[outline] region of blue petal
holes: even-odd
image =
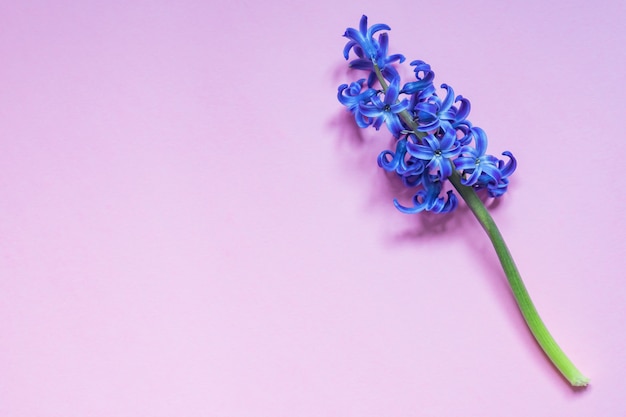
[[[461,182],[463,185],[470,186],[474,185],[479,179],[482,172],[480,169],[475,169],[467,179],[462,179]]]
[[[385,118],[386,123],[389,130],[392,134],[396,137],[400,136],[401,133],[404,128],[399,118],[396,114],[388,113],[386,113]]]
[[[364,59],[359,59],[361,58],[353,60],[349,63],[349,67],[354,69],[363,70],[373,70],[373,65],[371,61],[372,60]]]
[[[456,118],[455,121],[458,122],[465,120],[469,114],[471,109],[471,104],[469,100],[460,95],[456,98],[456,102],[461,102],[460,106],[456,114]]]
[[[441,150],[444,151],[450,150],[454,147],[456,140],[456,130],[454,129],[450,129],[446,130],[440,143]]]
[[[374,122],[373,125],[373,127],[378,131],[384,122],[384,117],[377,117]]]
[[[372,38],[374,33],[375,33],[381,30],[391,30],[391,29],[388,25],[384,24],[374,24],[368,29],[366,37],[371,38]]]
[[[418,126],[418,131],[424,132],[428,132],[433,130],[439,127],[440,122],[437,118],[435,120],[427,124],[422,124]]]
[[[370,126],[373,122],[373,119],[372,119],[365,117],[360,113],[355,113],[355,119],[358,127],[362,128],[366,128]]]
[[[410,155],[415,157],[421,160],[431,160],[434,154],[433,150],[429,147],[421,145],[414,144],[409,142],[407,145],[407,150],[410,154]]]
[[[440,168],[440,172],[439,176],[441,180],[447,179],[452,173],[453,169],[452,168],[452,162],[448,159],[444,158],[440,158],[440,163],[439,161]]]
[[[441,197],[436,199],[428,210],[438,213],[446,213],[451,212],[456,209],[458,204],[458,200],[454,193],[451,190],[447,192],[447,200]]]
[[[387,91],[385,92],[385,96],[384,100],[385,104],[390,105],[394,104],[396,101],[398,97],[399,91],[399,83],[398,85],[399,80],[397,79],[393,79],[395,80],[392,80],[388,87]]]
[[[454,160],[454,164],[456,168],[456,169],[461,171],[466,170],[475,169],[477,165],[476,162],[477,158],[473,157],[459,157]]]
[[[385,107],[385,103],[376,95],[375,95],[371,97],[371,100],[374,105],[375,106],[382,111],[382,109]]]
[[[517,166],[517,162],[515,158],[511,152],[507,151],[501,153],[511,159],[506,164],[505,166],[503,161],[500,161],[499,166],[500,171],[501,169],[502,176],[503,178],[507,178],[509,176],[515,171]]]
[[[396,69],[392,66],[385,66],[381,71],[382,74],[384,78],[390,82],[398,82],[398,84],[400,80],[400,76]]]
[[[367,23],[368,19],[366,15],[362,15],[359,26],[360,32],[364,35],[366,35],[367,31]]]
[[[410,157],[408,160],[402,159],[400,162],[400,167],[396,169],[397,173],[405,177],[411,177],[420,176],[425,170],[425,165],[423,161],[418,159],[414,157]],[[405,148],[405,156],[406,154],[406,146]]]
[[[390,111],[393,113],[399,113],[405,110],[409,107],[409,103],[408,100],[404,99],[400,102],[398,102],[390,106]]]
[[[440,149],[440,143],[438,139],[433,135],[432,134],[424,137],[423,140],[427,143],[431,150],[431,151],[435,151],[439,149]]]
[[[474,139],[476,151],[477,156],[481,156],[485,154],[487,147],[488,141],[487,143],[487,138],[486,134],[483,129],[477,127],[473,127],[472,132],[474,135]]]
[[[387,60],[388,62],[389,63],[397,61],[402,64],[405,60],[406,59],[404,55],[400,54],[395,54],[390,56],[389,56]]]
[[[452,106],[454,98],[454,91],[451,87],[446,84],[442,84],[441,87],[442,88],[446,89],[447,93],[446,97],[443,102],[442,101],[441,108],[442,110],[446,110],[450,108]]]
[[[499,182],[501,179],[501,173],[499,169],[494,165],[487,163],[483,163],[485,164],[481,164],[482,172],[486,175],[490,177],[495,183]]]
[[[382,33],[379,37],[378,41],[379,43],[379,55],[384,58],[387,54],[389,40],[388,42],[388,34],[386,33]]]
[[[420,114],[421,118],[429,118],[436,117],[437,111],[438,111],[438,107],[433,103],[429,102],[422,102],[417,104],[415,108]]]
[[[359,103],[359,109],[362,114],[368,117],[378,117],[382,115],[383,111],[377,107],[372,106],[361,103]]]
[[[379,166],[388,171],[396,171],[403,161],[406,153],[406,139],[402,139],[397,142],[396,147],[396,152],[394,153],[388,150],[383,151],[378,157],[377,161]],[[388,160],[387,156],[391,156],[391,160]]]
[[[407,214],[414,214],[423,211],[426,207],[426,202],[419,202],[422,197],[422,191],[420,191],[412,199],[413,203],[413,207],[406,207],[400,204],[396,198],[393,202],[395,207],[401,212]]]
[[[415,187],[421,184],[423,180],[423,175],[419,174],[411,175],[403,175],[402,178],[403,184],[407,187],[412,188],[410,187]]]
[[[352,40],[348,42],[344,48],[343,53],[343,54],[346,60],[350,59],[349,58],[349,52],[357,43],[354,41]]]

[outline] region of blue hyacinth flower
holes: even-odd
[[[467,118],[470,112],[470,102],[461,95],[455,97],[454,90],[445,83],[440,86],[447,91],[444,99],[439,97],[433,84],[435,75],[430,66],[421,60],[411,61],[416,80],[405,83],[401,89],[401,76],[394,66],[406,60],[402,54],[388,55],[389,39],[387,33],[381,33],[376,40],[373,35],[382,30],[391,30],[385,23],[368,26],[365,14],[360,20],[359,29],[348,28],[343,35],[349,39],[342,52],[348,61],[351,50],[357,57],[349,63],[351,69],[367,72],[367,77],[349,85],[341,84],[337,94],[338,100],[354,114],[356,122],[360,127],[374,126],[378,131],[384,122],[396,140],[395,151],[385,150],[379,154],[377,162],[380,167],[399,176],[406,187],[416,187],[412,200],[412,206],[404,206],[394,199],[394,206],[403,213],[430,211],[437,213],[449,213],[457,207],[458,200],[452,189],[444,191],[447,181],[463,199],[489,236],[497,253],[522,314],[537,341],[554,365],[573,386],[585,386],[589,381],[562,352],[544,325],[531,300],[504,240],[483,202],[477,195],[477,190],[486,190],[490,197],[500,197],[506,192],[511,174],[516,170],[517,161],[509,151],[502,153],[510,159],[506,162],[487,154],[487,136],[483,130],[474,126]]]
[[[373,34],[381,30],[390,30],[389,26],[385,24],[375,24],[368,28],[367,21],[367,16],[363,15],[360,21],[359,30],[352,28],[347,28],[343,36],[351,40],[346,45],[343,52],[346,60],[348,59],[350,50],[353,50],[359,58],[374,60],[378,59],[379,43],[373,38]]]
[[[427,135],[423,139],[423,144],[417,144],[409,142],[407,145],[407,149],[410,154],[416,158],[427,162],[426,166],[431,172],[435,172],[442,181],[451,175],[454,167],[452,159],[459,155],[461,150],[456,138],[456,130],[450,128],[440,133]]]
[[[368,127],[373,121],[364,117],[359,108],[359,104],[369,102],[372,96],[376,95],[377,91],[369,88],[363,91],[363,85],[366,79],[360,79],[359,81],[353,82],[349,85],[343,84],[339,86],[337,96],[338,100],[350,110],[354,115],[357,125],[362,128]]]
[[[409,109],[409,102],[406,98],[398,102],[399,90],[399,79],[395,79],[390,84],[382,100],[377,96],[372,96],[370,104],[361,102],[359,105],[360,112],[367,117],[374,118],[373,126],[378,130],[383,123],[385,122],[389,130],[394,136],[399,137],[404,128],[398,114]]]
[[[495,156],[485,154],[487,147],[487,140],[486,133],[480,128],[476,127],[471,130],[474,136],[475,147],[467,145],[461,148],[461,156],[455,159],[454,163],[457,170],[461,171],[469,176],[461,180],[463,185],[470,186],[477,184],[480,178],[481,184],[498,184],[503,176],[498,168],[499,160]]]

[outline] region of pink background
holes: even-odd
[[[0,416],[312,416],[626,416],[626,309],[623,162],[625,156],[624,1],[341,1],[206,2],[198,1],[24,1],[0,1]],[[375,164],[375,156],[390,143],[388,132],[367,132],[360,141],[335,97],[337,85],[359,77],[346,71],[342,55],[344,28],[357,25],[362,13],[391,26],[391,51],[429,62],[442,81],[473,101],[472,122],[488,131],[491,154],[512,150],[521,162],[508,194],[493,211],[544,320],[566,352],[593,382],[585,391],[572,390],[546,360],[528,332],[516,308],[487,237],[465,209],[450,217],[401,215],[390,202],[401,191]]]

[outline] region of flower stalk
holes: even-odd
[[[472,188],[462,185],[460,175],[456,172],[450,176],[449,180],[464,200],[490,238],[494,248],[502,266],[515,299],[528,327],[538,343],[554,365],[573,387],[587,386],[589,380],[577,368],[562,350],[551,335],[537,311],[524,284],[513,258],[495,222],[483,203]]]
[[[379,155],[378,163],[384,170],[396,172],[407,187],[414,187],[418,189],[413,198],[414,207],[404,207],[394,199],[395,206],[403,213],[416,213],[424,210],[445,213],[453,211],[457,205],[457,199],[452,190],[447,191],[447,198],[441,196],[443,182],[448,180],[470,209],[490,238],[502,266],[515,299],[529,329],[549,359],[573,387],[586,386],[589,381],[576,367],[558,345],[539,316],[504,240],[493,219],[475,190],[486,190],[490,197],[498,198],[507,191],[510,176],[516,169],[516,160],[509,151],[502,153],[509,158],[508,163],[486,153],[487,140],[485,132],[467,121],[470,108],[470,101],[460,96],[455,97],[452,88],[445,84],[440,87],[447,89],[445,100],[438,96],[432,83],[434,76],[429,65],[421,61],[412,61],[417,80],[400,87],[400,76],[391,63],[405,61],[402,54],[387,56],[388,36],[383,32],[376,41],[373,36],[375,32],[391,29],[385,24],[377,24],[367,28],[367,16],[362,16],[359,29],[348,28],[344,36],[350,40],[344,49],[344,56],[347,60],[351,49],[358,57],[349,64],[353,68],[370,71],[366,88],[364,79],[339,87],[338,99],[354,114],[358,127],[374,126],[378,130],[384,123],[397,140],[395,152],[385,151]],[[371,88],[377,81],[381,90]]]

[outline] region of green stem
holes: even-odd
[[[555,366],[572,386],[586,386],[589,381],[576,367],[557,344],[540,317],[530,297],[518,270],[502,236],[493,219],[482,202],[477,195],[473,188],[461,184],[461,178],[458,172],[454,172],[449,180],[465,201],[488,235],[493,245],[506,275],[507,279],[519,308],[530,330],[545,353]]]
[[[589,381],[576,367],[557,344],[540,317],[530,297],[512,257],[500,232],[491,216],[473,188],[462,184],[460,174],[454,170],[452,175],[448,178],[475,216],[490,238],[504,271],[518,306],[531,332],[545,353],[554,365],[569,382],[573,386],[586,386]],[[418,138],[423,138],[426,134],[417,130],[417,124],[408,111],[404,110],[399,114],[402,119]],[[383,92],[387,91],[388,85],[375,61],[374,69]]]

